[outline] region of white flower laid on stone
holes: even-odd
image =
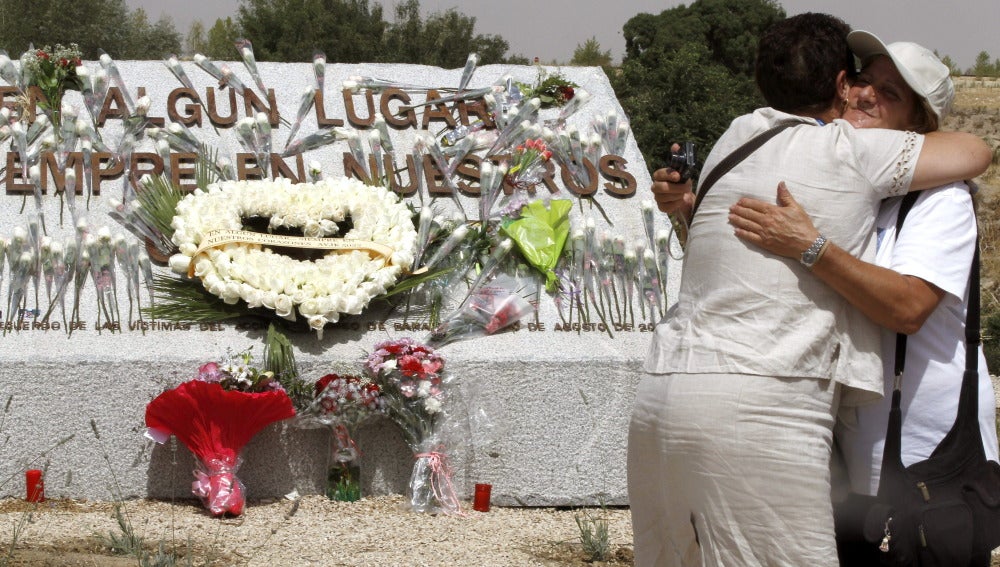
[[[296,184],[286,179],[270,181],[228,181],[209,185],[206,191],[196,190],[178,203],[172,225],[175,230],[173,240],[180,252],[169,259],[173,271],[197,276],[209,292],[231,305],[243,300],[251,308],[264,307],[289,320],[295,320],[297,311],[319,335],[326,324],[337,322],[341,314],[360,314],[373,298],[383,294],[395,284],[402,273],[412,265],[417,236],[408,207],[393,193],[382,187],[368,186],[354,179],[341,178]],[[333,247],[335,236],[348,247],[333,250],[315,261],[301,261],[272,251],[253,238],[271,236],[240,232],[246,239],[206,248],[206,242],[220,231],[242,231],[244,218],[270,218],[268,229],[301,229],[305,237],[322,239],[319,248]],[[353,227],[344,234],[338,234],[338,222],[352,220]],[[371,253],[372,248],[386,253]]]

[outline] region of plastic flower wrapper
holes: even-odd
[[[324,52],[318,50],[313,53],[313,67],[315,79],[315,86],[317,91],[323,94],[325,83],[325,77],[326,57]]]
[[[444,359],[432,348],[408,338],[379,342],[365,362],[364,373],[379,386],[388,417],[399,426],[406,441],[414,452],[415,461],[408,490],[409,507],[415,512],[428,513],[462,514],[460,503],[452,485],[453,472],[448,460],[441,435],[441,427],[445,419],[444,404],[446,397],[446,386],[450,380],[444,373]]]
[[[105,52],[99,49],[99,62],[101,66],[107,74],[112,83],[120,90],[126,104],[127,108],[131,114],[135,107],[135,105],[114,60]]]
[[[538,138],[528,140],[516,147],[511,158],[511,164],[506,173],[505,181],[516,188],[530,188],[539,183],[546,169],[546,163],[552,156],[552,152],[548,150],[543,140]]]
[[[557,280],[554,269],[561,255],[570,230],[569,212],[572,207],[572,202],[564,199],[553,199],[546,204],[543,200],[535,200],[522,207],[520,211],[520,217],[515,219],[505,219],[501,224],[501,231],[514,241],[526,261],[541,272],[546,277],[546,291],[554,292]]]
[[[262,95],[266,97],[268,93],[267,89],[262,80],[258,71],[251,41],[244,38],[240,38],[234,41],[236,49],[240,52],[241,59],[244,65],[254,80],[255,84]]]
[[[332,435],[331,458],[336,464],[330,468],[327,496],[332,499],[344,501],[354,501],[360,499],[359,468],[353,464],[362,455],[351,434],[356,428],[371,418],[384,413],[385,403],[381,397],[378,385],[366,379],[349,375],[327,374],[314,383],[314,397],[307,407],[298,413],[294,424],[300,427],[330,427]]]
[[[81,90],[82,85],[76,70],[80,66],[82,54],[76,44],[71,44],[67,47],[57,43],[54,49],[47,46],[28,54],[23,67],[30,79],[25,82],[29,86],[37,86],[44,95],[44,100],[37,103],[49,116],[58,131],[61,123],[62,99],[66,90]]]
[[[514,278],[504,274],[486,284],[479,285],[469,296],[459,309],[446,318],[427,338],[427,343],[436,347],[440,347],[461,340],[465,340],[495,334],[513,325],[534,312],[534,306],[522,296],[524,286]]]
[[[199,459],[192,490],[213,516],[241,515],[245,506],[245,487],[235,474],[240,462],[240,451],[261,429],[274,422],[293,417],[295,413],[288,395],[270,373],[260,371],[249,365],[249,352],[245,352],[221,364],[211,362],[201,366],[197,377],[159,395],[146,406],[147,435],[162,444],[172,433]]]

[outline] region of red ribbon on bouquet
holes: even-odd
[[[249,393],[225,390],[219,383],[191,380],[161,394],[149,403],[146,409],[146,426],[176,436],[204,465],[208,472],[198,476],[193,486],[195,494],[201,496],[200,492],[208,492],[202,499],[213,515],[241,515],[245,501],[242,486],[234,474],[240,452],[246,443],[263,428],[272,423],[296,415],[290,400],[284,391],[276,390],[259,393]]]
[[[431,471],[431,486],[435,496],[441,504],[445,514],[453,514],[463,517],[467,516],[461,509],[460,502],[456,494],[451,480],[454,472],[448,461],[447,455],[443,452],[443,447],[438,447],[438,450],[415,454],[415,458],[427,458]]]
[[[226,514],[241,515],[245,503],[244,488],[242,482],[234,475],[239,463],[227,463],[217,460],[209,463],[202,463],[205,470],[199,468],[194,471],[195,480],[192,484],[192,493],[200,499],[212,515],[219,516]]]

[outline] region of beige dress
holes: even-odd
[[[739,145],[784,120],[803,122],[779,134],[719,180],[705,198],[691,225],[678,301],[657,327],[645,364],[646,375],[640,384],[629,436],[629,488],[638,565],[837,565],[829,501],[828,463],[836,403],[853,404],[878,397],[882,391],[879,333],[875,326],[793,260],[772,255],[735,238],[727,209],[743,195],[773,201],[779,181],[785,181],[794,198],[812,215],[817,229],[848,251],[867,260],[874,259],[873,225],[880,199],[907,192],[923,138],[913,133],[884,130],[856,130],[841,120],[828,125],[768,108],[736,119],[706,159],[703,175]]]

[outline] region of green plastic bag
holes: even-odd
[[[569,234],[569,213],[573,202],[563,199],[549,201],[548,208],[542,200],[535,200],[524,206],[519,219],[505,220],[502,224],[502,231],[515,242],[525,259],[546,276],[546,290],[550,292],[555,291],[557,277],[554,270]]]

